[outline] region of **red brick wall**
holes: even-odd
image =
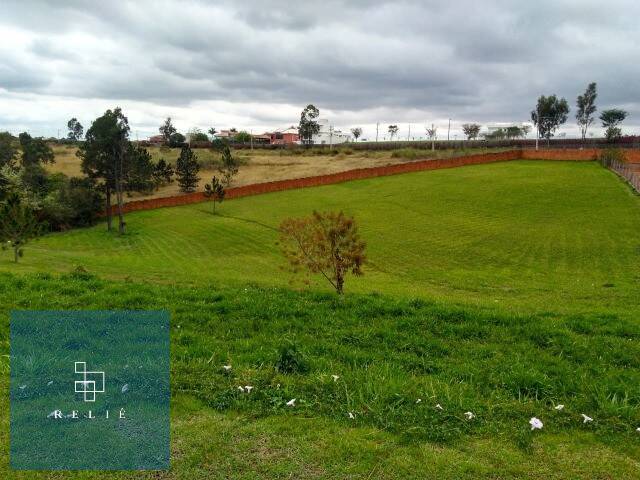
[[[516,150],[494,153],[481,154],[445,159],[419,161],[408,163],[386,166],[357,169],[331,174],[295,179],[268,182],[238,187],[228,188],[226,195],[227,199],[236,198],[272,192],[339,183],[354,180],[436,169],[454,168],[464,166],[522,159],[591,161],[595,159],[600,151],[594,149],[559,149],[555,150]],[[201,192],[177,196],[153,199],[134,201],[125,204],[123,211],[127,212],[198,203],[207,200]],[[630,163],[636,161],[640,163],[640,150],[629,150],[625,152]]]

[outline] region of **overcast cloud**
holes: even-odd
[[[86,126],[106,109],[121,105],[141,139],[155,133],[164,116],[172,116],[182,131],[192,127],[243,128],[256,132],[296,124],[301,108],[312,102],[339,127],[364,126],[366,136],[374,136],[376,122],[401,124],[404,136],[410,122],[415,136],[424,136],[424,125],[434,123],[443,131],[452,117],[456,134],[463,122],[526,121],[538,95],[558,93],[575,106],[575,97],[592,81],[599,82],[598,108],[621,107],[631,112],[623,132],[640,134],[640,62],[638,57],[640,4],[637,0],[540,0],[534,1],[488,0],[433,1],[329,0],[318,2],[266,0],[220,1],[72,1],[3,0],[0,27],[0,130],[29,130],[35,135],[56,135],[74,115]],[[565,131],[570,135],[575,132],[573,111]]]

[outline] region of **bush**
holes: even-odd
[[[276,363],[275,367],[277,371],[284,374],[305,373],[309,371],[309,367],[304,357],[293,342],[286,345],[280,348],[278,361]]]
[[[621,149],[615,148],[609,148],[601,152],[598,161],[603,167],[608,168],[614,163],[626,162],[626,158],[624,153]]]

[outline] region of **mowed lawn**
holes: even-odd
[[[277,244],[279,222],[289,216],[307,215],[314,210],[342,210],[355,216],[368,245],[369,262],[364,278],[347,280],[347,292],[381,292],[408,297],[421,296],[450,302],[475,303],[519,311],[616,311],[622,313],[639,312],[640,202],[622,181],[595,163],[520,161],[394,176],[226,201],[215,218],[208,203],[127,214],[128,235],[107,234],[104,224],[88,229],[50,235],[28,246],[19,266],[14,265],[8,252],[0,257],[0,270],[70,272],[80,265],[91,273],[112,278],[199,285],[206,283],[230,285],[252,284],[286,286],[291,279]],[[313,288],[326,288],[322,283]]]

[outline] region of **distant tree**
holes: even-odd
[[[175,172],[172,166],[168,163],[162,158],[154,165],[152,177],[154,184],[157,189],[162,186],[167,185],[173,182],[173,176]]]
[[[7,200],[0,205],[0,240],[3,250],[9,248],[13,250],[14,254],[14,261],[17,263],[20,257],[22,257],[24,252],[23,248],[28,241],[40,235],[43,230],[43,226],[39,221],[32,208],[24,203],[19,194],[15,192],[9,196]]]
[[[232,154],[230,147],[228,145],[224,145],[222,149],[221,161],[221,165],[219,171],[223,178],[223,182],[224,186],[228,188],[231,184],[235,175],[239,172],[239,164],[236,158]]]
[[[196,190],[199,180],[198,174],[200,168],[196,156],[190,147],[186,145],[182,147],[180,155],[176,163],[176,174],[178,183],[182,192],[193,192]]]
[[[581,132],[581,135],[583,142],[586,138],[588,129],[594,120],[593,116],[597,109],[595,105],[595,101],[597,97],[597,84],[594,82],[589,84],[584,94],[577,97],[577,106],[576,119]]]
[[[319,117],[319,110],[314,105],[310,104],[302,111],[298,129],[299,135],[301,140],[304,145],[313,145],[313,136],[318,134],[320,130],[320,126],[316,119]]]
[[[250,133],[245,131],[240,131],[234,136],[233,141],[237,143],[240,143],[244,144],[249,143],[252,141],[252,137]]]
[[[217,132],[216,128],[212,127],[210,129],[209,127],[208,133],[210,134],[212,142],[215,138],[215,136]]]
[[[399,129],[397,125],[389,125],[388,127],[388,131],[390,135],[390,140],[393,140],[394,136],[396,136],[398,132]]]
[[[507,133],[506,129],[502,128],[499,128],[487,133],[483,135],[486,140],[502,140],[506,138],[507,138]]]
[[[162,136],[163,136],[165,145],[170,145],[171,136],[176,133],[177,133],[177,129],[173,126],[171,117],[167,117],[164,123],[160,126],[159,131]]]
[[[188,133],[190,143],[191,142],[208,142],[209,140],[208,136],[199,128],[197,127],[193,127]]]
[[[526,138],[528,134],[529,134],[531,130],[531,126],[527,124],[526,124],[521,127],[521,132],[522,138]]]
[[[125,169],[123,181],[123,191],[128,193],[133,192],[148,193],[152,192],[155,186],[153,175],[155,166],[147,149],[130,141],[127,146],[127,150],[125,154]]]
[[[358,127],[356,127],[351,129],[351,132],[356,142],[357,142],[358,138],[362,135],[362,128]]]
[[[70,141],[77,141],[81,140],[83,135],[84,129],[78,120],[74,117],[74,118],[70,119],[67,125],[69,131],[67,137]]]
[[[531,119],[536,126],[540,137],[546,138],[548,142],[559,126],[565,123],[567,119],[569,111],[569,107],[565,98],[558,99],[556,95],[552,95],[547,97],[543,95],[539,97],[537,104],[536,109],[531,112]]]
[[[15,167],[15,161],[17,157],[18,151],[16,144],[16,139],[8,132],[0,132],[0,168],[7,166],[12,168]]]
[[[507,139],[514,139],[519,138],[523,136],[522,129],[522,128],[516,125],[511,125],[513,126],[509,126],[504,130],[504,134]]]
[[[283,252],[288,261],[291,268],[294,273],[305,270],[309,273],[319,273],[331,284],[338,294],[343,294],[345,277],[350,272],[355,275],[363,275],[362,267],[366,260],[365,251],[366,244],[359,236],[357,224],[353,218],[345,216],[343,212],[333,212],[319,213],[315,211],[310,217],[285,219],[280,226],[281,237],[280,242]]]
[[[28,168],[45,164],[51,164],[55,163],[55,157],[53,152],[44,139],[40,138],[32,138],[28,133],[24,132],[19,134],[19,141],[22,151],[21,163],[23,168]]]
[[[168,146],[172,148],[181,148],[185,144],[186,140],[185,136],[180,133],[176,132],[171,135],[169,139]]]
[[[477,138],[479,136],[481,128],[481,125],[474,123],[470,124],[468,123],[462,125],[463,132],[466,136],[468,141],[469,140],[473,140]]]
[[[213,204],[213,214],[216,215],[216,203],[221,203],[224,199],[226,192],[224,186],[220,180],[215,176],[212,179],[211,183],[205,184],[204,189],[204,196],[208,199],[212,200]]]
[[[622,136],[622,132],[618,125],[624,121],[628,117],[628,112],[615,108],[606,110],[601,113],[600,118],[603,127],[606,128],[606,136],[607,140],[612,141]]]
[[[437,138],[437,129],[433,124],[431,128],[427,127],[426,128],[426,133],[429,140],[431,140],[432,146],[432,150],[435,150],[435,141]]]

